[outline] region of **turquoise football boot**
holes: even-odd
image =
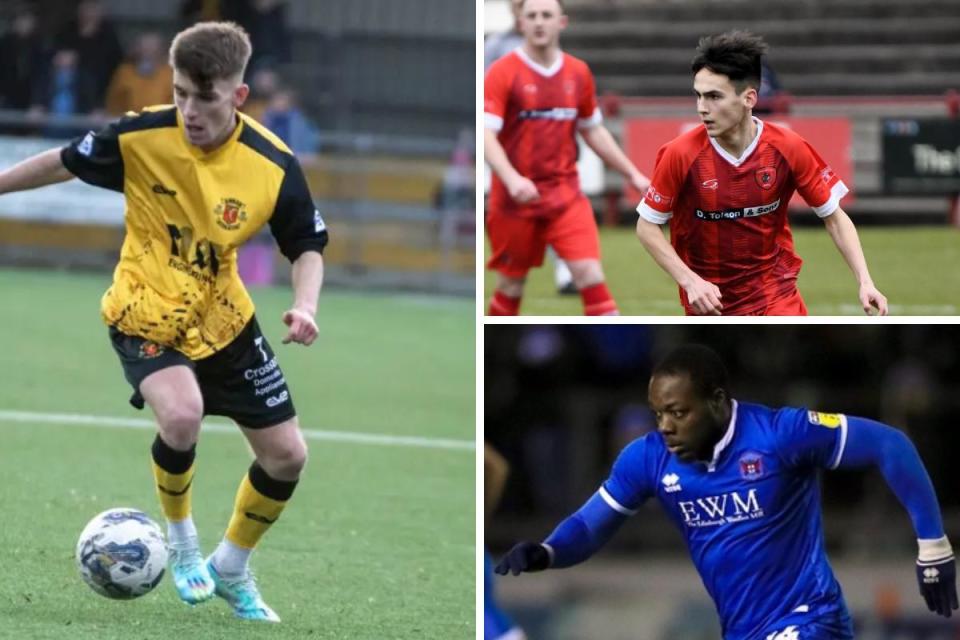
[[[195,605],[211,599],[215,594],[215,584],[206,566],[196,538],[192,538],[182,543],[170,543],[169,548],[169,561],[175,587],[181,600],[190,605]]]
[[[236,616],[241,619],[262,621],[278,623],[280,618],[263,600],[257,588],[252,572],[248,569],[245,574],[235,578],[221,576],[209,558],[205,565],[214,582],[216,595],[224,599],[233,609]]]

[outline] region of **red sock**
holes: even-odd
[[[583,302],[585,315],[591,316],[612,315],[619,315],[618,308],[609,291],[605,283],[602,282],[597,284],[581,289],[580,294]]]
[[[521,299],[520,297],[515,298],[507,296],[498,290],[496,290],[490,302],[487,315],[492,316],[515,316],[519,314],[519,310]]]

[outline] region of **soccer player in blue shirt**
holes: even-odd
[[[562,522],[543,543],[522,542],[509,551],[495,569],[501,574],[569,567],[584,561],[601,548],[646,499],[655,496],[685,537],[693,561],[718,610],[725,640],[844,640],[853,638],[852,623],[841,590],[826,557],[822,528],[818,474],[820,469],[877,467],[910,516],[918,539],[919,553],[916,570],[920,592],[930,610],[947,617],[958,608],[954,554],[944,532],[935,491],[913,444],[901,431],[865,418],[788,408],[778,410],[734,400],[728,395],[726,370],[718,355],[706,346],[690,345],[673,350],[654,370],[649,385],[649,402],[659,430],[633,442],[621,452],[608,479],[580,510]]]

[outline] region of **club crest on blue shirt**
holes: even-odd
[[[761,454],[754,452],[747,452],[742,454],[739,460],[740,474],[743,479],[750,480],[757,480],[763,476],[763,463]]]

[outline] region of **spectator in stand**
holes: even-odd
[[[761,59],[761,79],[760,86],[758,90],[758,101],[757,106],[753,109],[754,113],[767,114],[778,112],[776,98],[781,95],[784,91],[777,75],[766,59]]]
[[[61,49],[54,54],[47,80],[45,90],[41,95],[40,104],[32,109],[31,114],[48,114],[49,120],[43,134],[48,137],[55,138],[73,137],[84,133],[85,128],[63,122],[71,117],[88,113],[93,109],[97,101],[91,83],[83,81],[77,52],[69,49]]]
[[[315,154],[319,149],[319,132],[299,107],[296,96],[291,89],[281,88],[275,94],[270,101],[266,110],[263,115],[263,124],[282,139],[297,156]]]
[[[248,73],[254,73],[258,70],[265,67],[275,68],[291,61],[291,38],[286,20],[287,8],[287,0],[230,0],[222,4],[222,9],[226,19],[235,20],[249,33],[253,49],[253,53]]]
[[[281,84],[279,76],[272,68],[261,68],[252,75],[250,96],[243,106],[242,111],[262,124],[264,123],[264,115],[274,97],[279,90]]]
[[[227,19],[221,8],[221,0],[182,0],[180,7],[179,14],[181,21],[183,27],[188,27],[198,22],[211,21],[219,21]]]
[[[523,0],[509,0],[513,17],[513,24],[510,30],[502,32],[492,33],[486,38],[484,45],[484,66],[485,72],[493,62],[522,45],[523,37],[519,27]]]
[[[70,49],[77,54],[77,67],[79,82],[90,83],[90,92],[97,97],[93,109],[102,108],[102,102],[113,74],[123,56],[123,52],[113,23],[106,17],[100,0],[82,0],[77,4],[76,18],[72,20],[61,30],[56,39],[57,50]]]
[[[172,85],[174,80],[172,70],[167,62],[164,42],[159,34],[150,32],[141,35],[133,46],[131,60],[120,65],[114,73],[106,95],[106,111],[112,115],[122,115],[129,111],[139,111],[146,106],[173,103]]]
[[[0,108],[8,109],[25,110],[36,104],[42,91],[42,80],[45,76],[49,59],[43,40],[38,32],[36,15],[30,8],[21,8],[15,12],[10,31],[0,38],[0,59],[3,63],[0,67]]]

